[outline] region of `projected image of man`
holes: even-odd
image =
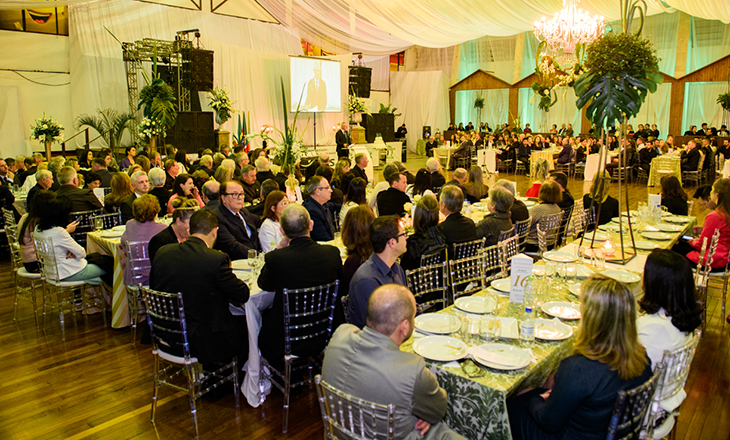
[[[317,62],[313,70],[314,76],[307,84],[307,94],[304,108],[310,111],[318,111],[322,112],[326,110],[327,104],[327,94],[326,83],[321,79],[322,71],[322,62]]]

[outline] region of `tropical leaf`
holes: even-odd
[[[624,74],[617,77],[607,75],[599,78],[591,83],[585,92],[581,94],[576,102],[579,109],[587,105],[586,112],[587,119],[597,126],[602,127],[611,125],[616,121],[622,122],[625,117],[635,117],[638,113],[640,108],[652,84],[655,90],[657,85],[650,80],[634,78]],[[576,88],[579,82],[576,81]]]

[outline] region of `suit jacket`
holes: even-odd
[[[163,185],[163,187],[157,187],[150,189],[149,193],[157,198],[161,207],[164,209],[167,205],[170,198],[172,194],[170,190],[166,189]]]
[[[287,177],[281,172],[279,173],[278,173],[274,176],[274,180],[279,184],[279,189],[282,191],[286,192],[286,188],[285,183],[287,179]]]
[[[64,195],[72,202],[72,212],[96,210],[103,208],[101,203],[91,190],[87,189],[81,189],[69,184],[61,185],[61,186],[56,193],[59,196]]]
[[[693,171],[697,170],[699,164],[700,156],[700,147],[696,146],[688,151],[682,151],[681,155],[681,159],[683,163]]]
[[[461,243],[476,240],[479,238],[476,232],[476,227],[474,223],[471,219],[464,216],[459,212],[450,215],[442,222],[438,226],[445,238],[446,244],[450,246],[456,243]]]
[[[265,180],[270,179],[274,180],[275,175],[270,171],[263,171],[261,172],[257,172],[256,177],[257,181],[261,183],[263,183]]]
[[[442,174],[437,171],[432,173],[431,174],[431,178],[432,190],[439,188],[440,188],[445,185],[445,178]]]
[[[344,150],[346,147],[352,143],[349,133],[341,129],[336,132],[336,138],[335,138],[338,151]]]
[[[392,187],[384,191],[380,192],[377,196],[377,201],[378,213],[380,216],[389,215],[393,215],[404,216],[404,205],[411,202],[410,198],[404,192]]]
[[[106,188],[106,187],[110,187],[110,183],[112,178],[115,173],[110,171],[106,169],[100,169],[96,172],[101,177],[100,186]]]
[[[134,218],[133,213],[133,203],[137,197],[136,193],[134,193],[124,200],[120,206],[121,215],[122,219],[122,223],[125,224],[130,220]]]
[[[159,249],[168,244],[173,244],[178,243],[178,239],[173,230],[171,225],[151,238],[149,242],[148,249],[151,263],[153,261],[156,254]]]
[[[350,324],[338,328],[327,348],[322,368],[322,378],[329,384],[355,397],[386,405],[393,404],[395,408],[395,439],[433,439],[462,438],[458,436],[452,436],[445,432],[446,426],[440,422],[446,413],[447,405],[446,391],[440,387],[436,378],[427,367],[423,358],[412,353],[401,351],[392,339],[367,327],[362,330]],[[414,427],[419,418],[433,425],[425,437],[421,437]]]
[[[194,236],[182,243],[168,245],[157,251],[150,275],[150,287],[156,290],[182,293],[187,324],[188,335],[192,353],[202,363],[220,362],[228,360],[239,352],[240,345],[247,336],[245,330],[236,325],[229,309],[229,302],[240,306],[249,300],[249,290],[245,283],[235,276],[230,266],[230,259],[226,254],[208,248],[202,240]]]
[[[529,218],[530,214],[526,206],[522,201],[515,199],[512,207],[510,211],[511,215],[511,220],[513,224],[519,221],[523,221]]]
[[[485,246],[491,246],[497,244],[501,232],[510,230],[513,226],[512,222],[510,218],[510,213],[504,213],[494,212],[496,213],[491,213],[484,217],[476,226],[477,236],[486,238]]]
[[[260,250],[257,228],[257,224],[258,220],[245,208],[241,209],[240,213],[243,217],[250,231],[250,236],[248,235],[241,219],[222,204],[212,211],[218,219],[219,226],[218,235],[214,248],[226,253],[233,260],[248,258],[248,250],[253,249]]]
[[[457,180],[456,179],[452,179],[451,181],[445,183],[443,186],[450,185],[456,186],[461,189],[465,199],[467,195],[467,191],[465,187]],[[440,191],[439,193],[439,198],[440,196]]]
[[[166,189],[172,193],[173,185],[174,187],[174,180],[175,178],[170,175],[170,174],[166,172],[166,178],[164,186],[165,190]]]
[[[242,185],[245,199],[245,202],[252,203],[256,199],[260,198],[260,182],[256,181],[253,185],[242,181],[241,184]]]
[[[321,112],[325,111],[327,104],[327,91],[325,82],[321,79],[319,81],[319,85],[317,88],[315,78],[312,78],[307,84],[307,94],[304,107],[310,110],[317,106],[317,111]]]
[[[28,169],[16,175],[16,182],[19,186],[23,186],[27,177],[31,175],[34,175],[37,171],[37,166],[34,165]]]
[[[572,151],[572,147],[568,144],[564,145],[561,151],[557,160],[558,164],[566,164],[570,162],[570,158]]]
[[[258,284],[261,289],[275,292],[273,306],[262,314],[263,321],[259,339],[259,347],[263,356],[274,362],[279,360],[284,356],[283,288],[293,289],[311,287],[331,283],[342,278],[342,262],[339,250],[332,246],[319,244],[307,236],[292,239],[289,246],[266,253],[264,266],[258,279]],[[326,342],[322,339],[292,345],[292,352],[298,355],[320,353]]]
[[[302,203],[309,213],[311,219],[314,223],[313,229],[310,234],[311,238],[316,241],[329,241],[334,239],[333,226],[333,216],[327,207],[320,204],[310,196]]]
[[[351,168],[351,172],[357,177],[363,178],[367,183],[369,180],[366,173],[364,169],[358,168],[360,167],[356,165]]]

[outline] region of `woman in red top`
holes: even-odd
[[[549,171],[549,167],[548,163],[546,159],[539,159],[535,166],[535,180],[532,185],[528,190],[524,196],[532,198],[537,198],[539,194],[540,187],[547,177]]]
[[[712,271],[723,271],[728,259],[728,252],[730,249],[730,179],[720,179],[714,183],[710,196],[710,200],[718,207],[707,215],[699,238],[691,240],[688,244],[694,249],[685,255],[693,264],[698,262],[703,239],[707,237],[707,246],[709,248],[715,229],[719,229],[720,233],[718,245],[711,264]]]

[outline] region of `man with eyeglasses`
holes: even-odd
[[[303,202],[303,206],[307,209],[313,222],[313,228],[310,235],[313,240],[318,241],[330,241],[334,239],[333,216],[326,204],[330,200],[332,193],[332,189],[326,179],[321,176],[313,176],[307,182],[307,188],[310,196]]]
[[[220,184],[220,205],[212,210],[218,219],[219,232],[214,248],[228,254],[231,260],[244,259],[248,258],[248,250],[253,249],[260,250],[257,229],[258,219],[243,207],[244,201],[244,191],[242,185],[235,181],[227,181]]]
[[[369,228],[369,236],[373,246],[373,252],[367,261],[360,266],[355,273],[350,283],[348,309],[351,323],[362,329],[366,323],[366,319],[368,300],[375,289],[386,284],[393,284],[406,285],[405,273],[396,259],[406,252],[407,235],[398,216],[392,216],[382,216],[375,219]]]

